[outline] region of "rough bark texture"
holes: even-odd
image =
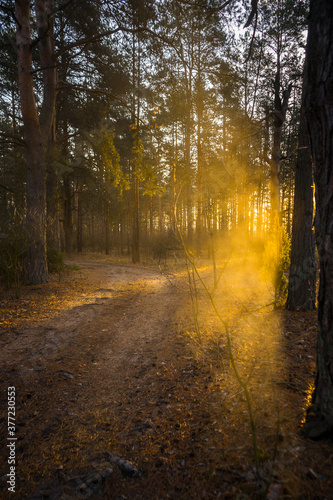
[[[273,121],[273,140],[271,164],[271,201],[272,215],[276,212],[280,214],[281,207],[280,200],[280,173],[281,151],[282,129],[285,121],[288,104],[289,99],[292,87],[291,84],[282,92],[282,100],[280,96],[281,90],[281,75],[280,52],[280,46],[278,46],[277,51],[278,55],[277,64],[277,69],[274,81],[274,100]]]
[[[292,231],[291,263],[290,268],[288,294],[286,308],[291,311],[302,310],[300,311],[314,310],[316,306],[316,277],[315,244],[313,225],[313,183],[312,164],[307,127],[304,113],[302,112],[301,117],[295,181],[294,209]]]
[[[73,218],[72,214],[73,208],[73,192],[71,174],[65,173],[63,177],[63,195],[64,199],[63,218],[64,240],[65,238],[64,245],[65,251],[70,254],[73,250]]]
[[[39,117],[35,98],[32,71],[32,62],[30,20],[30,0],[15,0],[15,13],[17,22],[16,41],[17,39],[18,77],[20,99],[25,138],[27,147],[27,174],[26,197],[26,229],[27,247],[24,280],[26,284],[40,284],[48,281],[48,274],[46,256],[46,150],[55,111],[56,75],[52,53],[52,22],[48,14],[53,8],[53,1],[36,0],[35,4],[40,58],[42,69],[44,94],[41,112]]]
[[[309,30],[307,50],[307,60],[305,72],[304,102],[310,137],[314,169],[314,174],[316,189],[316,237],[320,263],[320,285],[318,302],[317,372],[312,402],[303,431],[313,438],[318,438],[329,433],[333,433],[333,4],[332,0],[311,0],[310,5]]]
[[[133,186],[133,197],[132,201],[133,205],[133,218],[132,225],[133,229],[132,252],[132,263],[136,263],[140,262],[140,248],[139,225],[139,180],[136,173],[134,173],[132,182]]]
[[[17,31],[16,35],[18,54],[18,78],[20,94],[20,98],[25,137],[27,148],[26,224],[27,236],[27,249],[25,267],[25,284],[31,284],[44,283],[48,281],[48,275],[46,259],[46,199],[45,178],[46,174],[40,125],[33,88],[31,43],[30,26],[30,15],[29,0],[15,0],[15,10],[17,22]]]

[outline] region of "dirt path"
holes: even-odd
[[[15,386],[17,394],[17,498],[28,498],[34,490],[40,493],[35,498],[59,498],[65,493],[75,498],[166,498],[175,494],[187,497],[194,484],[184,487],[182,479],[187,473],[188,459],[196,460],[195,443],[183,442],[191,433],[195,435],[202,419],[207,426],[209,419],[203,414],[192,426],[193,412],[200,412],[205,398],[199,402],[203,381],[210,378],[209,372],[200,373],[200,386],[195,384],[197,366],[189,355],[185,340],[178,332],[178,323],[185,294],[181,281],[163,276],[157,272],[142,269],[88,262],[79,262],[83,270],[78,287],[82,287],[82,294],[74,299],[74,307],[66,308],[55,316],[15,330],[15,336],[6,337],[0,356],[4,393],[8,386]],[[126,478],[115,464],[110,464],[110,454],[132,461],[143,473],[140,479]],[[84,475],[92,471],[99,471],[100,476],[91,483]],[[71,476],[84,474],[74,485]],[[87,280],[90,285],[89,293],[85,293],[84,284]],[[108,479],[111,469],[115,470]]]
[[[0,348],[1,400],[0,429],[1,444],[0,498],[41,500],[106,499],[122,500],[207,499],[282,499],[323,500],[332,498],[332,443],[311,443],[300,436],[299,426],[310,382],[313,378],[315,347],[315,313],[301,314],[282,311],[249,317],[238,311],[245,307],[244,285],[256,278],[254,270],[241,281],[235,268],[231,269],[215,299],[221,302],[225,316],[236,315],[233,325],[233,346],[238,355],[240,369],[256,368],[251,379],[251,393],[254,406],[261,472],[269,489],[263,496],[255,474],[251,431],[245,399],[231,370],[221,329],[217,327],[204,295],[199,293],[200,317],[206,337],[195,354],[195,341],[187,331],[193,330],[193,320],[185,278],[148,269],[90,261],[73,261],[80,269],[40,287],[23,287],[19,300],[0,294]],[[16,484],[15,493],[8,492],[8,465],[7,387],[15,387],[16,398],[15,463]],[[266,342],[270,339],[275,381],[272,394],[265,374],[267,359],[260,359],[262,331]],[[261,292],[257,289],[249,295],[256,308]],[[280,406],[279,433],[275,424],[276,402]]]

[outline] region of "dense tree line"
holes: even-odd
[[[306,15],[299,2],[280,2],[278,11],[268,2],[264,2],[257,21],[257,34],[251,43],[251,33],[243,29],[248,13],[239,2],[222,10],[217,2],[188,3],[172,1],[158,2],[34,2],[30,18],[29,2],[15,2],[15,13],[11,2],[2,2],[2,36],[6,63],[2,67],[3,96],[1,114],[2,154],[2,187],[1,208],[3,212],[25,205],[30,238],[27,244],[30,273],[25,282],[47,281],[47,269],[41,265],[46,246],[44,230],[47,226],[48,248],[65,249],[132,252],[133,261],[140,260],[140,243],[145,248],[175,230],[175,221],[199,253],[205,247],[211,232],[225,232],[242,225],[250,235],[269,230],[269,214],[272,208],[280,211],[289,231],[291,227],[294,176],[300,96],[297,88],[301,86],[303,32]],[[36,131],[27,119],[33,112]],[[42,220],[46,198],[48,215]],[[35,177],[31,165],[37,163]],[[23,71],[16,72],[16,62]]]

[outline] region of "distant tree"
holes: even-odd
[[[267,111],[272,119],[272,139],[270,164],[271,188],[271,210],[280,213],[282,209],[281,204],[281,164],[287,114],[293,85],[301,76],[301,70],[300,63],[302,59],[299,52],[302,45],[306,10],[302,1],[277,0],[277,2],[261,0],[261,14],[259,18],[260,26],[263,31],[263,37],[265,44],[266,57],[269,63],[265,72],[265,92],[270,91],[267,100],[268,107]],[[271,92],[274,101],[271,106]]]

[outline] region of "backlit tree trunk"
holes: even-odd
[[[313,227],[313,184],[312,165],[306,120],[303,112],[302,112],[300,125],[298,151],[296,169],[293,222],[292,229],[292,236],[291,259],[288,293],[286,308],[293,311],[298,310],[314,310],[316,298],[316,278],[315,245]]]
[[[316,191],[316,219],[315,230],[320,263],[320,285],[318,301],[318,330],[317,353],[317,368],[315,386],[311,406],[308,412],[304,432],[312,438],[318,438],[329,433],[333,433],[333,139],[333,4],[332,0],[310,0],[309,33],[308,37],[305,75],[304,100],[305,110],[310,136]]]
[[[27,247],[24,280],[26,284],[40,284],[48,281],[48,274],[46,256],[46,154],[47,146],[55,111],[56,77],[51,42],[53,27],[51,18],[47,15],[53,11],[53,2],[44,0],[35,0],[35,4],[40,60],[42,68],[43,84],[43,101],[39,115],[34,93],[32,70],[32,54],[30,24],[30,0],[15,0],[15,12],[17,24],[16,38],[17,42],[18,78],[21,107],[25,138],[27,149],[26,217],[26,231]]]

